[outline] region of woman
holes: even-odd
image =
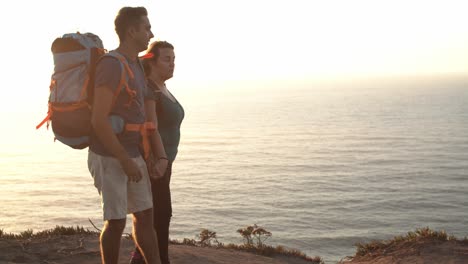
[[[150,45],[145,55],[141,57],[147,80],[150,93],[149,100],[145,101],[146,114],[148,119],[156,121],[157,126],[157,130],[151,138],[153,153],[152,157],[147,161],[150,172],[153,174],[164,175],[161,177],[152,177],[152,186],[154,221],[154,228],[157,233],[161,263],[164,264],[170,263],[168,254],[169,232],[169,225],[172,214],[172,210],[170,188],[170,182],[172,170],[172,165],[176,157],[180,140],[180,129],[181,123],[184,117],[184,111],[181,105],[169,91],[165,85],[165,81],[172,78],[175,64],[175,57],[173,45],[165,41],[156,41]],[[131,264],[144,263],[140,253],[137,248],[132,257]],[[161,140],[164,148],[162,152],[160,145]],[[164,173],[165,165],[167,157],[167,168]]]

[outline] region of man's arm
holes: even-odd
[[[108,87],[105,86],[101,87],[96,87],[94,95],[94,100],[91,121],[95,133],[104,146],[120,163],[123,169],[129,178],[129,180],[138,182],[142,177],[141,173],[135,163],[130,157],[118,140],[112,129],[111,125],[108,118],[108,115],[111,110],[112,104],[114,97],[114,92]]]

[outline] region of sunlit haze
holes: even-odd
[[[235,231],[255,223],[274,234],[265,242],[277,249],[294,249],[294,255],[322,256],[326,263],[335,263],[362,251],[354,245],[371,248],[363,242],[385,240],[425,227],[458,238],[467,237],[468,198],[468,0],[386,0],[167,0],[163,1],[71,0],[5,0],[1,7],[2,86],[0,156],[0,238],[9,237],[9,232],[24,236],[58,226],[82,226],[91,230],[103,227],[101,201],[88,167],[88,149],[74,150],[54,139],[52,126],[35,127],[47,116],[50,80],[54,69],[51,43],[65,33],[88,32],[99,35],[108,51],[118,48],[119,41],[114,28],[114,18],[123,6],[143,6],[147,8],[154,38],[172,43],[176,57],[174,76],[165,83],[185,111],[180,129],[180,144],[175,142],[179,132],[174,132],[181,109],[162,97],[158,102],[164,115],[159,125],[164,145],[178,149],[171,175],[160,182],[170,183],[173,212],[170,225],[171,240],[202,239],[198,234],[205,229],[215,232],[223,245],[247,242]],[[97,257],[98,243],[84,238],[87,245],[76,254],[56,254],[56,250],[34,255],[12,243],[0,250],[0,260],[48,258],[59,262],[58,257]],[[412,249],[404,239],[395,239],[404,243],[402,256],[409,252],[433,251],[418,244]],[[449,254],[466,256],[466,250],[440,244],[440,249]],[[125,233],[132,233],[132,218],[128,215]],[[123,253],[127,263],[131,255]]]
[[[305,81],[310,79],[358,75],[362,76],[381,75],[452,73],[464,73],[468,68],[468,19],[465,12],[468,8],[468,3],[460,1],[322,1],[294,0],[290,1],[254,0],[223,1],[207,0],[193,1],[185,0],[163,1],[9,1],[3,7],[2,23],[3,77],[4,90],[12,97],[28,95],[36,101],[36,96],[47,97],[47,89],[53,65],[50,45],[55,38],[67,32],[93,32],[101,37],[107,49],[113,49],[119,44],[114,29],[113,20],[119,8],[129,5],[147,7],[155,39],[166,40],[174,44],[177,58],[174,82],[194,83],[212,81],[253,80],[277,80]],[[12,105],[6,103],[6,110],[12,110]]]

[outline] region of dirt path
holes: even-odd
[[[0,239],[0,264],[21,263],[64,264],[93,264],[100,263],[99,243],[97,235],[71,235],[69,236],[59,236],[48,238],[35,238],[31,240],[25,239],[22,240]],[[249,253],[226,249],[206,248],[197,247],[182,245],[170,245],[170,251],[171,263],[176,264],[210,264],[221,263],[225,264],[232,263],[271,264],[299,264],[312,263],[301,259],[281,257],[270,258]],[[119,264],[128,264],[131,252],[134,246],[133,242],[123,237],[122,241]]]

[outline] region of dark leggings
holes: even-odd
[[[169,244],[169,229],[170,221],[172,214],[172,210],[170,188],[170,181],[172,170],[172,162],[169,162],[168,167],[165,174],[163,178],[157,181],[152,181],[153,208],[154,216],[154,229],[156,230],[157,234],[158,243],[161,262],[163,264],[169,264],[168,246]],[[140,253],[137,247],[136,252]]]

